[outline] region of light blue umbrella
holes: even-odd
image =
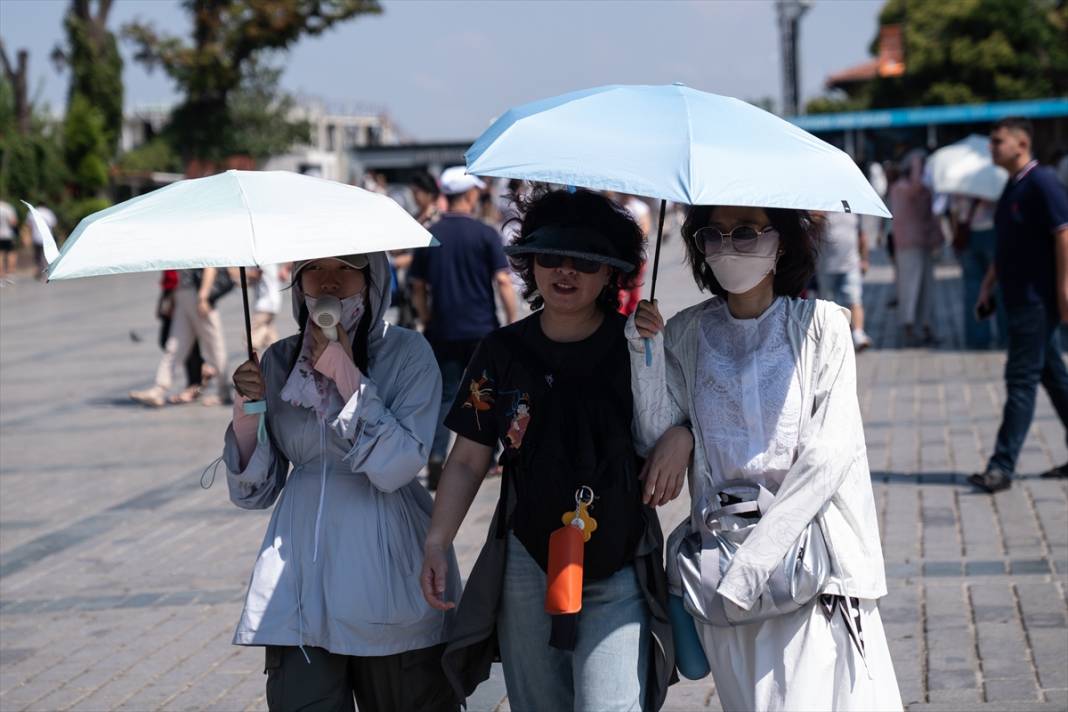
[[[666,200],[693,205],[731,205],[862,213],[890,218],[889,211],[849,155],[777,116],[735,98],[703,92],[679,84],[660,86],[611,85],[580,91],[529,103],[507,111],[486,130],[465,154],[468,174],[521,179],[619,192],[662,199],[651,295],[655,288]]]

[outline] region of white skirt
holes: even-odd
[[[791,614],[748,625],[731,627],[697,626],[723,708],[727,712],[799,711],[857,711],[890,710],[900,712],[903,707],[883,627],[875,600],[860,600],[860,619],[866,655],[862,658],[838,609],[830,621],[816,601]]]

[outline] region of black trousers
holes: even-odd
[[[266,694],[269,712],[354,712],[357,706],[360,712],[458,712],[459,704],[441,666],[441,658],[445,645],[379,657],[359,657],[333,654],[321,648],[305,647],[310,663],[305,658],[299,647],[285,646],[267,646],[265,671],[267,675]]]

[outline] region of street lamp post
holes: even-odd
[[[810,8],[812,0],[775,0],[779,26],[782,66],[782,110],[784,116],[796,116],[799,112],[799,83],[798,50],[799,21],[805,12]]]

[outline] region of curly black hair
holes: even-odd
[[[603,195],[584,189],[573,190],[551,189],[543,186],[534,188],[526,198],[512,195],[521,216],[509,220],[519,224],[519,232],[512,241],[513,245],[523,245],[534,231],[546,225],[575,226],[590,228],[608,237],[616,246],[620,259],[637,266],[645,260],[644,237],[641,229],[629,214]],[[620,305],[619,292],[639,286],[638,268],[627,274],[616,268],[611,268],[611,273],[608,284],[597,299],[598,306],[606,312],[617,311]],[[538,290],[534,275],[534,254],[510,256],[510,263],[523,282],[522,296],[534,310],[542,309],[544,301]]]
[[[806,211],[790,209],[764,208],[772,227],[778,231],[780,238],[780,248],[783,252],[777,263],[773,283],[774,294],[781,296],[798,297],[809,284],[816,271],[819,246],[822,233],[822,222]],[[716,279],[694,237],[698,230],[710,224],[713,211],[720,206],[699,205],[690,207],[681,230],[687,253],[687,259],[697,285],[702,289],[722,297],[727,293]]]

